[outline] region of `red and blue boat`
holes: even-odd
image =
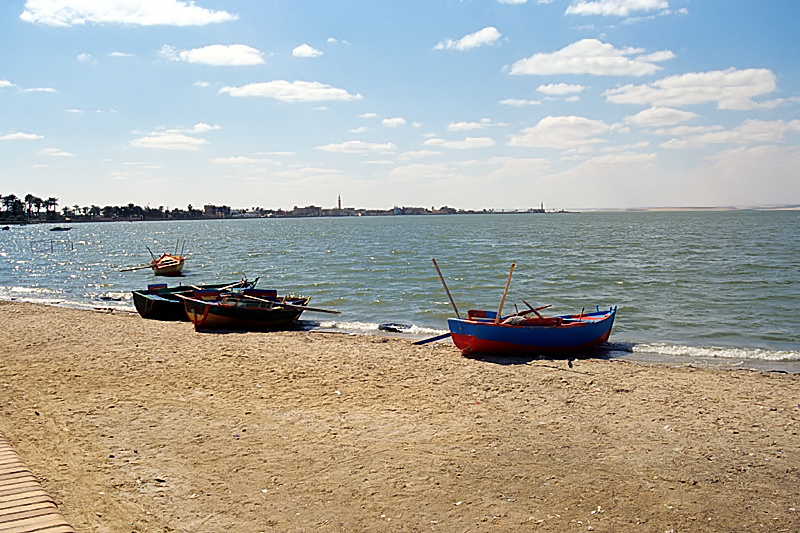
[[[435,258],[433,262],[457,318],[448,319],[450,336],[463,355],[483,354],[506,355],[519,355],[554,352],[569,352],[589,349],[607,341],[610,335],[617,309],[615,305],[607,311],[601,311],[598,306],[594,312],[555,316],[543,316],[539,311],[551,306],[535,308],[522,299],[529,309],[506,317],[501,314],[509,289],[514,269],[516,265],[512,263],[505,289],[497,312],[473,310],[468,311],[466,320],[461,318]],[[422,341],[436,340],[442,336]]]
[[[532,310],[496,320],[497,314],[493,312],[470,310],[466,319],[454,318],[448,319],[448,325],[453,342],[464,355],[482,354],[509,355],[578,351],[591,348],[607,341],[610,335],[617,310],[616,306],[602,311],[598,308],[595,312],[567,315],[527,317],[526,314],[537,312]]]
[[[300,296],[278,297],[276,290],[250,289],[223,293],[213,290],[203,290],[195,291],[193,297],[182,296],[185,314],[194,325],[196,330],[221,330],[266,331],[285,329],[293,327],[304,310],[308,309],[309,298]]]

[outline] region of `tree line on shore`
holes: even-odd
[[[479,211],[459,210],[444,205],[438,209],[419,207],[396,207],[387,210],[344,208],[325,209],[317,206],[295,207],[290,210],[277,209],[273,210],[254,207],[247,209],[232,209],[228,206],[205,205],[202,210],[195,209],[190,203],[185,209],[161,207],[153,208],[148,205],[143,207],[130,203],[120,206],[109,205],[102,207],[96,205],[86,206],[64,206],[58,211],[58,198],[50,197],[43,199],[29,193],[22,199],[14,194],[0,195],[1,204],[0,221],[8,223],[25,223],[65,221],[116,221],[218,218],[297,217],[344,216],[427,215],[493,213],[493,209]],[[536,209],[530,209],[525,212],[545,213],[543,207]]]
[[[9,222],[25,222],[71,220],[145,220],[202,217],[203,212],[195,209],[190,203],[186,210],[175,208],[171,210],[161,205],[157,208],[143,207],[131,203],[121,206],[81,206],[77,205],[64,206],[58,211],[58,198],[50,197],[44,199],[28,193],[22,199],[14,194],[0,195],[0,200],[3,208],[0,212],[0,219]]]

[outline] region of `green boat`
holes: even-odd
[[[180,295],[192,295],[195,290],[201,289],[222,290],[252,288],[258,280],[252,282],[242,280],[238,282],[228,283],[185,285],[180,285],[173,287],[168,287],[166,283],[148,285],[147,290],[138,290],[132,291],[133,301],[136,309],[142,318],[166,321],[189,321],[184,309],[184,305]]]

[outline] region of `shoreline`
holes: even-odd
[[[8,220],[0,219],[0,226],[18,226],[48,224],[63,224],[153,222],[234,220],[341,218],[378,217],[477,215],[521,215],[603,213],[624,213],[721,212],[788,211],[800,211],[800,205],[784,205],[750,206],[681,206],[610,208],[570,208],[546,211],[538,208],[485,208],[481,210],[455,210],[451,212],[430,211],[424,212],[395,213],[390,210],[385,210],[366,208],[349,208],[340,213],[315,215],[286,213],[263,216],[208,216],[126,219],[110,219],[101,217],[96,219],[83,219],[64,217],[48,220]]]
[[[148,321],[136,316],[0,301],[3,411],[0,428],[55,501],[70,524],[80,531],[299,531],[497,531],[643,531],[759,531],[800,529],[800,501],[796,489],[800,455],[797,433],[800,426],[800,375],[590,359],[513,361],[466,359],[450,344],[414,346],[404,339],[298,331],[267,333],[198,334],[188,324]]]
[[[753,370],[763,372],[779,372],[793,374],[800,373],[800,360],[783,359],[756,358],[739,355],[734,357],[693,354],[670,354],[654,351],[638,350],[636,346],[650,346],[647,344],[616,341],[612,338],[607,345],[591,353],[591,357],[604,360],[612,360],[648,364],[653,363],[667,365],[694,365],[698,367]],[[420,331],[415,333],[405,332],[398,333],[382,331],[378,328],[379,324],[375,323],[376,329],[367,329],[353,330],[330,328],[318,324],[319,320],[300,319],[300,323],[305,325],[302,331],[350,335],[373,336],[402,339],[412,342],[446,333],[448,329],[437,329],[429,327],[419,326]],[[139,317],[132,303],[128,301],[126,306],[102,306],[102,302],[43,301],[23,298],[0,298],[0,302],[6,301],[98,312],[103,313],[108,312]],[[710,350],[728,350],[732,347],[711,347],[695,346],[702,352]],[[755,351],[765,351],[771,353],[797,353],[789,351],[771,350],[763,348],[749,348]],[[694,349],[689,345],[675,345],[686,350]],[[443,340],[436,342],[452,345],[452,341]]]

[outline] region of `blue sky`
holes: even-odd
[[[235,207],[335,206],[339,194],[347,207],[448,206],[469,209],[538,207],[572,209],[691,206],[762,206],[800,203],[800,31],[800,3],[795,0],[338,0],[194,0],[3,0],[0,13],[0,194],[55,196],[61,205],[144,205],[186,208],[210,203]]]

